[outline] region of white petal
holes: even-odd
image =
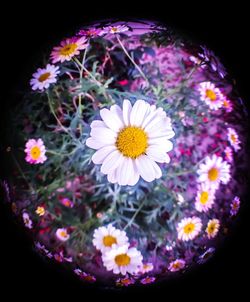
[[[105,108],[100,111],[100,114],[105,124],[111,129],[116,132],[118,132],[122,127],[123,129],[123,124],[119,117],[113,112]]]
[[[172,150],[173,148],[173,143],[164,137],[160,137],[162,138],[154,138],[148,139],[148,142],[149,146],[157,146],[162,148],[166,152],[168,152]]]
[[[133,106],[130,117],[130,125],[135,126],[141,126],[142,123],[144,119],[145,114],[150,110],[150,105],[148,104],[143,100],[137,100]]]
[[[117,118],[118,116],[120,120],[123,125],[124,128],[125,124],[124,126],[123,115],[123,113],[121,108],[119,107],[121,106],[119,106],[115,104],[114,106],[113,104],[110,108],[110,111],[115,114],[116,114]]]
[[[157,117],[159,113],[159,118],[162,118],[161,114],[162,112],[162,108],[158,108],[157,110],[153,110],[152,112],[152,105],[150,109],[151,109],[150,115],[149,113],[148,115],[144,120],[142,124],[142,128],[148,127],[146,126],[151,122],[156,118],[157,118]]]
[[[130,115],[132,108],[132,106],[129,100],[125,99],[123,102],[123,119],[126,126],[129,126],[130,124]]]
[[[159,166],[154,162],[153,161],[153,165],[155,172],[155,178],[158,179],[162,177],[162,172]]]
[[[117,169],[117,175],[118,183],[121,185],[127,185],[131,177],[133,176],[134,172],[133,160],[130,158],[128,158],[124,157],[123,162]]]
[[[149,146],[147,149],[146,153],[151,160],[161,163],[169,163],[170,161],[169,155],[162,149],[157,146]]]
[[[98,127],[96,128],[92,128],[90,135],[95,139],[102,142],[106,142],[106,145],[114,143],[112,144],[114,144],[116,140],[116,133],[111,130],[107,128],[104,128]]]
[[[116,173],[117,169],[116,169],[112,171],[107,175],[107,177],[108,181],[112,183],[117,183],[117,178]]]
[[[152,163],[153,161],[150,159],[145,155],[141,155],[140,157],[135,159],[135,161],[136,167],[139,173],[144,180],[150,182],[154,180],[155,178],[155,170]]]
[[[132,161],[133,167],[133,173],[130,178],[128,182],[128,185],[133,186],[139,181],[139,177],[140,177],[136,167],[135,161],[134,160]]]
[[[105,174],[109,174],[109,173],[117,168],[121,163],[123,159],[123,156],[119,151],[115,150],[106,157],[101,167],[101,172]]]
[[[104,142],[94,139],[90,137],[90,139],[89,137],[86,141],[86,145],[91,148],[95,149],[99,149],[107,145],[109,145],[105,142]]]
[[[106,126],[104,122],[100,120],[94,120],[90,125],[91,128],[97,127],[101,127],[106,128]]]
[[[96,164],[102,164],[104,160],[107,156],[109,154],[113,151],[116,150],[116,147],[112,145],[110,146],[106,146],[102,148],[95,152],[93,156],[92,157],[92,161]]]

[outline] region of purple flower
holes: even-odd
[[[230,214],[231,216],[235,216],[238,212],[240,207],[240,198],[237,196],[235,196],[230,205],[231,209],[230,210]]]
[[[200,255],[198,260],[197,263],[202,264],[206,262],[214,253],[215,249],[214,247],[212,247],[208,248],[202,255]]]

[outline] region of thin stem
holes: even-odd
[[[124,52],[130,60],[134,65],[140,74],[145,80],[149,85],[149,82],[147,78],[142,70],[136,63],[132,57],[130,55],[121,41],[119,37],[120,36],[117,36],[117,40],[119,43]]]
[[[136,217],[139,213],[143,207],[145,203],[146,199],[143,200],[143,201],[132,217],[125,227],[124,228],[123,230],[125,231],[128,227],[132,224]]]

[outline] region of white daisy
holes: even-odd
[[[233,128],[229,128],[228,127],[227,132],[228,139],[231,145],[234,149],[236,151],[238,151],[240,148],[240,141],[237,133]]]
[[[193,216],[194,217],[185,218],[180,221],[177,226],[178,238],[180,240],[184,241],[188,241],[194,239],[200,232],[202,227],[202,223],[200,218]]]
[[[184,268],[186,264],[185,260],[181,259],[177,259],[173,261],[169,264],[168,269],[169,270],[172,272],[176,272]]]
[[[215,196],[215,189],[210,187],[209,183],[205,182],[206,183],[202,183],[199,185],[195,201],[195,207],[197,211],[202,212],[207,212],[212,206],[214,202]]]
[[[230,147],[226,147],[224,151],[225,157],[226,160],[231,163],[233,160],[233,152],[231,148]]]
[[[230,165],[220,157],[214,154],[212,157],[207,156],[205,159],[205,163],[200,164],[199,169],[198,168],[197,172],[199,175],[198,181],[201,182],[208,182],[209,185],[215,189],[217,189],[221,181],[224,185],[228,183],[231,177],[230,172]]]
[[[141,267],[142,267],[142,262],[143,258],[140,252],[135,248],[129,248],[128,245],[124,245],[126,246],[116,247],[117,246],[112,247],[112,249],[104,253],[102,256],[103,263],[107,270],[109,271],[113,271],[114,274],[119,274],[126,275],[126,273],[135,274],[139,272]]]
[[[168,118],[162,108],[158,108],[154,105],[149,104],[143,100],[137,100],[133,106],[131,104],[129,100],[124,100],[122,109],[117,105],[111,106],[110,110],[106,109],[102,109],[100,113],[102,121],[96,120],[91,123],[91,137],[87,139],[86,143],[88,147],[99,150],[92,156],[92,161],[96,164],[102,164],[100,171],[108,176],[108,182],[134,186],[138,182],[140,175],[145,181],[150,182],[161,177],[162,173],[160,167],[155,163],[170,163],[170,158],[167,153],[173,148],[173,144],[169,141],[175,134],[172,128],[170,118]]]
[[[154,268],[153,264],[151,263],[144,263],[140,269],[139,273],[140,272],[142,274],[148,273],[149,272],[153,270]]]
[[[128,245],[128,237],[127,237],[125,232],[118,229],[117,229],[110,224],[106,227],[102,226],[95,230],[94,233],[93,244],[96,248],[102,252],[108,251],[109,250],[114,246],[121,246]]]
[[[210,109],[214,110],[218,110],[223,105],[224,97],[219,88],[216,88],[214,84],[210,82],[201,82],[198,89],[200,93],[200,99],[206,103],[209,107]]]
[[[220,224],[219,220],[217,219],[213,219],[209,220],[207,225],[206,232],[209,239],[210,239],[214,238],[217,234],[219,230]]]
[[[127,26],[123,25],[116,25],[114,26],[108,26],[103,29],[100,33],[99,35],[102,35],[110,33],[111,34],[116,34],[128,31],[130,29]]]
[[[50,86],[50,84],[54,83],[58,80],[56,78],[60,71],[59,72],[59,67],[53,65],[47,64],[48,65],[44,68],[38,68],[38,70],[33,74],[33,78],[30,80],[30,84],[32,88],[32,90],[38,90],[42,91]]]
[[[24,223],[25,227],[29,228],[30,230],[33,226],[33,223],[31,219],[30,218],[28,213],[24,212],[22,215],[22,216]]]
[[[66,228],[61,228],[57,229],[56,233],[56,237],[61,241],[67,241],[70,237],[70,235],[68,233]]]

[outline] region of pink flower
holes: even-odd
[[[74,204],[69,198],[65,197],[63,198],[59,198],[60,203],[66,207],[73,208]]]
[[[145,284],[149,284],[154,282],[156,278],[151,276],[148,276],[142,279],[141,280],[140,282],[145,285]]]
[[[117,25],[113,26],[110,26],[104,27],[102,31],[101,30],[100,35],[108,34],[108,33],[112,34],[116,34],[128,31],[130,29],[127,26],[123,25]]]
[[[47,159],[47,157],[45,155],[46,150],[43,142],[42,139],[39,138],[38,140],[33,139],[29,139],[26,143],[25,148],[26,157],[25,158],[26,162],[30,163],[31,164],[39,164],[44,163]]]
[[[176,259],[176,260],[171,262],[168,267],[168,270],[172,271],[170,272],[175,272],[180,270],[184,268],[186,263],[185,262],[184,260],[180,259]]]
[[[77,34],[79,36],[83,36],[87,38],[91,38],[95,37],[100,36],[100,34],[101,30],[96,28],[92,28],[90,29],[84,29],[80,30]]]
[[[116,285],[119,286],[124,286],[126,287],[135,283],[135,280],[133,278],[125,276],[127,277],[123,278],[120,278],[116,280]]]
[[[86,48],[88,44],[86,38],[84,37],[79,38],[75,37],[69,39],[67,39],[61,42],[60,46],[54,47],[52,52],[51,54],[51,58],[53,63],[59,62],[70,61],[72,57],[73,57],[80,54],[80,50],[82,50]]]

